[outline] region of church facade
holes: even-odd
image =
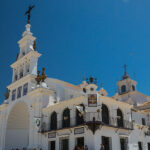
[[[15,62],[11,66],[13,72],[11,84],[7,86],[7,91],[5,97],[5,101],[0,106],[0,150],[73,150],[77,144],[82,150],[86,145],[89,150],[100,150],[100,144],[104,145],[105,150],[150,150],[150,97],[138,92],[136,88],[137,82],[131,79],[125,70],[124,74],[121,80],[117,82],[118,90],[113,97],[107,96],[107,91],[102,87],[97,91],[96,78],[90,77],[77,86],[60,80],[46,77],[45,71],[44,67],[42,71],[43,72],[37,71],[38,63],[38,58],[42,55],[36,51],[36,39],[33,35],[30,30],[31,25],[28,23],[20,41],[18,42],[20,49],[20,51]]]

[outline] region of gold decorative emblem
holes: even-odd
[[[89,106],[93,107],[97,106],[97,94],[89,94],[88,97],[88,102]]]

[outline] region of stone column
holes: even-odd
[[[29,72],[32,74],[37,75],[37,58],[36,57],[32,57],[30,60],[30,65]]]
[[[20,79],[20,66],[18,66],[17,73],[17,80]]]
[[[23,76],[25,76],[27,72],[26,71],[26,62],[24,62],[23,67]]]
[[[113,109],[112,113],[113,111],[114,124],[116,127],[117,125],[117,107],[114,106],[112,109]]]
[[[74,134],[73,130],[69,138],[69,150],[73,150],[75,147],[75,136],[72,134]]]
[[[60,149],[59,146],[60,148],[60,143],[59,138],[60,137],[56,136],[56,144],[55,142],[56,146],[56,150],[60,150]]]
[[[75,107],[71,107],[70,112],[70,122],[71,126],[74,126],[76,123],[76,111]]]
[[[62,127],[62,114],[61,113],[57,113],[57,127],[58,129]]]
[[[35,124],[34,113],[34,109],[32,105],[32,103],[30,107],[29,105],[30,111],[29,109],[30,113],[30,123],[29,136],[29,147],[27,148],[33,148],[34,142],[34,134],[35,130],[34,132]],[[32,107],[31,108],[31,106],[32,106]]]
[[[15,69],[13,68],[12,81],[12,83],[15,79]]]

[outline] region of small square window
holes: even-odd
[[[20,98],[21,97],[22,87],[19,87],[17,93],[17,98]]]
[[[27,95],[28,89],[28,83],[26,83],[25,85],[24,83],[23,90],[23,96],[26,95]]]
[[[14,101],[16,97],[16,89],[12,91],[12,101]]]

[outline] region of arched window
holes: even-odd
[[[102,122],[106,124],[109,124],[109,112],[108,107],[104,104],[102,104]]]
[[[121,88],[121,93],[125,93],[126,91],[126,86],[124,84]]]
[[[50,129],[52,130],[56,130],[57,128],[57,113],[55,112],[53,112],[50,119]]]
[[[63,128],[68,127],[70,127],[70,111],[67,107],[63,112],[63,116],[62,125]]]
[[[132,85],[132,90],[135,91],[135,87],[136,86]]]
[[[78,111],[80,110],[76,109],[76,125],[80,125],[84,123],[83,113],[85,112]],[[85,110],[85,108],[83,104],[79,105],[83,108],[83,111]]]
[[[121,110],[119,109],[117,109],[117,123],[118,127],[123,127],[124,126],[123,123],[123,114]]]

